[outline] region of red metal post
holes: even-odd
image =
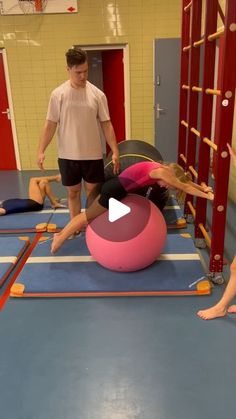
[[[215,196],[213,208],[212,227],[212,238],[210,260],[210,272],[221,272],[223,268],[224,237],[225,233],[226,214],[228,195],[228,189],[229,169],[230,159],[227,150],[227,142],[231,144],[232,137],[235,93],[235,84],[236,78],[235,74],[236,62],[236,33],[235,29],[236,19],[236,0],[227,0],[226,4],[225,21],[225,28],[222,54],[221,55],[222,59],[219,63],[219,68],[221,77],[219,89],[221,90],[221,105],[217,111],[216,118],[217,122],[215,136],[218,147],[216,154],[215,167]]]
[[[180,83],[179,116],[179,130],[178,153],[178,163],[183,166],[185,166],[183,161],[180,157],[181,154],[185,156],[186,154],[186,148],[187,128],[181,124],[181,121],[186,121],[187,119],[188,90],[183,90],[182,87],[184,85],[188,85],[188,78],[189,56],[189,50],[184,51],[184,47],[188,47],[190,40],[189,32],[190,30],[190,9],[187,11],[185,11],[185,7],[189,4],[189,0],[182,0],[182,19],[181,52],[181,60]]]
[[[210,161],[210,147],[202,141],[204,137],[211,139],[212,120],[213,96],[206,93],[206,88],[214,88],[215,60],[216,40],[209,41],[208,36],[216,32],[217,26],[217,20],[218,0],[208,0],[206,3],[205,26],[204,37],[204,48],[203,69],[202,92],[201,120],[200,133],[199,158],[198,159],[199,163],[198,168],[198,183],[200,184],[204,182],[208,184]],[[206,221],[207,200],[201,198],[197,198],[196,203],[195,232],[195,238],[202,238],[203,236],[199,226],[200,222],[205,227]],[[196,91],[195,94],[199,94]]]
[[[195,167],[196,155],[196,138],[194,133],[190,130],[192,127],[197,128],[198,116],[198,95],[192,89],[193,86],[198,86],[199,82],[200,56],[200,48],[196,48],[193,46],[194,42],[199,41],[201,37],[201,20],[202,0],[193,0],[192,4],[191,25],[191,39],[190,62],[190,76],[189,87],[190,85],[189,94],[188,119],[189,130],[188,128],[187,145],[187,165]]]

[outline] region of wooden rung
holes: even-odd
[[[182,85],[182,89],[189,90],[190,88],[190,86],[186,85]]]
[[[193,174],[196,179],[198,178],[198,174],[194,168],[192,167],[194,166],[189,166],[189,171]]]
[[[190,50],[191,49],[191,45],[187,45],[189,46],[183,47],[183,51],[185,52]]]
[[[188,123],[186,121],[182,120],[181,123],[181,124],[187,128],[188,128]]]
[[[204,238],[205,238],[207,246],[210,247],[211,247],[211,240],[205,228],[202,223],[199,223],[199,227],[202,233]]]
[[[203,44],[204,43],[204,39],[204,38],[197,41],[196,40],[193,44],[194,47],[197,47]]]
[[[192,5],[192,1],[191,1],[184,7],[184,11],[187,12],[189,11]]]
[[[194,128],[193,127],[189,130],[192,132],[198,137],[200,137],[200,132]]]
[[[220,27],[219,27],[215,33],[211,34],[208,36],[208,40],[211,41],[220,37],[224,32],[224,26]]]
[[[195,218],[196,214],[196,210],[195,209],[190,201],[187,201],[187,204],[194,218]]]
[[[202,87],[194,86],[192,87],[192,91],[201,92],[202,92],[203,88],[202,90]]]
[[[180,154],[180,158],[182,159],[185,164],[187,161],[186,157],[182,154]]]
[[[203,142],[209,145],[210,147],[216,151],[217,151],[217,146],[214,142],[210,140],[206,137],[204,137],[203,140]]]
[[[221,91],[217,89],[213,89],[207,88],[205,91],[205,93],[215,95],[220,95],[221,93]]]

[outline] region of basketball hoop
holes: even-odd
[[[18,0],[18,4],[23,13],[26,14],[41,13],[45,10],[48,0]]]

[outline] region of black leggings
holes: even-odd
[[[99,204],[107,209],[109,206],[109,199],[114,198],[120,201],[121,200],[126,197],[128,193],[123,186],[118,176],[107,180],[103,185],[101,189],[100,196],[98,200]],[[151,188],[151,192],[148,198],[151,201],[162,211],[167,202],[168,196],[168,190],[159,186],[158,184],[154,184]],[[142,188],[138,188],[128,192],[133,193],[146,197],[147,193],[147,186]]]
[[[104,183],[101,189],[100,196],[98,201],[100,205],[106,208],[110,207],[109,206],[109,199],[112,198],[116,199],[120,201],[121,200],[127,196],[127,193],[120,181],[119,177],[115,177],[111,179],[110,179]]]

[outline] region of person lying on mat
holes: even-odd
[[[105,182],[102,187],[100,194],[86,211],[76,216],[58,233],[54,235],[51,248],[51,253],[56,253],[63,243],[76,232],[80,230],[95,218],[107,210],[109,205],[109,199],[114,198],[121,201],[128,193],[136,192],[137,188],[157,183],[162,187],[172,189],[176,189],[180,199],[183,199],[183,195],[188,194],[212,200],[214,199],[211,187],[198,185],[191,181],[191,174],[184,172],[183,168],[175,163],[165,164],[157,162],[140,162],[134,164],[127,168],[117,176]]]
[[[236,254],[230,267],[230,278],[224,293],[218,303],[213,306],[203,310],[199,310],[197,314],[199,317],[205,320],[210,320],[216,318],[225,316],[227,313],[236,313],[236,305],[230,305],[231,302],[236,295]],[[233,150],[229,144],[227,144],[232,162],[236,168],[236,154]]]
[[[64,207],[59,201],[59,200],[54,194],[50,185],[51,182],[60,182],[62,177],[58,174],[59,175],[40,177],[34,177],[30,179],[28,193],[28,198],[26,199],[14,198],[16,199],[8,199],[1,202],[0,207],[0,216],[8,214],[27,212],[35,211],[39,211],[43,209],[43,205],[46,197],[48,197],[53,208]]]

